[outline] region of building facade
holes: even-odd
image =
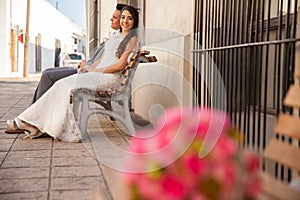
[[[85,53],[86,49],[86,32],[66,17],[45,0],[31,0],[30,3],[29,25],[28,72],[31,73],[39,72],[47,68],[54,67],[55,63],[60,66],[61,60],[58,60],[64,52],[73,52],[75,51]],[[1,19],[0,24],[1,35],[0,40],[0,77],[22,77],[24,68],[24,45],[25,39],[24,37],[26,29],[27,1],[11,0],[0,1],[0,15]],[[59,56],[56,55],[60,52]]]
[[[189,106],[193,104],[192,68],[192,54],[190,48],[193,42],[193,23],[194,1],[190,0],[183,3],[179,0],[164,0],[166,1],[153,0],[149,1],[145,0],[87,0],[87,38],[89,51],[95,48],[110,31],[110,18],[117,3],[122,3],[134,6],[139,9],[140,17],[139,32],[140,48],[150,50],[152,54],[158,58],[158,63],[152,65],[140,64],[135,76],[134,83],[132,89],[133,93],[132,102],[132,106],[135,112],[147,119],[154,121],[160,116],[164,109],[170,107],[178,105]],[[152,116],[149,116],[150,109]],[[180,15],[176,10],[180,10]]]
[[[136,113],[153,122],[158,118],[165,109],[175,106],[182,106],[195,107],[199,106],[212,107],[227,112],[233,123],[244,135],[243,147],[252,149],[261,153],[269,139],[274,136],[274,127],[278,113],[293,112],[290,108],[283,105],[283,99],[290,85],[295,83],[295,74],[300,74],[299,49],[300,31],[299,8],[300,0],[260,0],[256,1],[222,0],[207,1],[203,0],[188,0],[183,2],[179,0],[114,0],[87,0],[88,26],[88,48],[94,48],[109,30],[109,18],[116,4],[121,3],[132,5],[138,8],[140,13],[140,35],[141,47],[148,50],[157,57],[158,62],[154,64],[140,64],[137,71],[132,89],[132,107]]]

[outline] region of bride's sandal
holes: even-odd
[[[15,120],[7,120],[7,126],[11,129],[5,130],[5,133],[10,134],[15,134],[24,133],[24,130],[20,130],[17,126]]]
[[[22,130],[24,130],[24,131],[26,135],[23,139],[30,138],[32,139],[33,138],[40,136],[38,133],[39,133],[39,130],[33,126],[21,120],[17,119],[14,120],[17,127],[18,128]]]
[[[7,126],[12,130],[18,130],[19,129],[15,121],[16,120],[7,120]]]

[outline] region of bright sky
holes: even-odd
[[[58,10],[62,13],[72,21],[76,24],[85,29],[86,31],[86,4],[85,6],[86,0],[46,0],[55,7],[58,5]]]

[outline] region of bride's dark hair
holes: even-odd
[[[137,38],[137,30],[139,22],[139,14],[136,8],[135,8],[131,6],[126,6],[122,9],[121,13],[123,13],[124,10],[126,10],[130,12],[134,20],[134,24],[132,28],[129,32],[121,42],[117,50],[116,55],[119,59],[124,52],[126,47],[126,46],[128,42],[131,38],[136,36]],[[122,32],[122,28],[120,28],[120,32]]]

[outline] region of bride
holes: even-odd
[[[104,90],[112,87],[116,84],[121,72],[126,66],[128,57],[135,49],[137,45],[137,38],[136,29],[138,26],[138,11],[133,7],[127,6],[122,9],[121,13],[120,26],[121,26],[120,33],[113,36],[105,43],[105,49],[104,54],[98,61],[79,69],[77,74],[64,78],[58,81],[38,100],[13,120],[8,120],[7,123],[8,127],[14,130],[20,129],[25,130],[26,136],[24,137],[35,138],[45,133],[56,139],[67,142],[79,142],[81,138],[80,131],[76,124],[72,110],[72,105],[69,103],[71,90],[79,88],[100,89]]]

